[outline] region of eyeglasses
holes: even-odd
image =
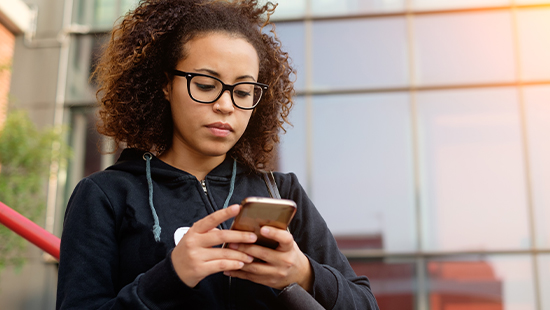
[[[268,85],[254,82],[240,82],[232,85],[228,85],[224,83],[219,79],[215,77],[203,74],[197,73],[184,72],[179,70],[174,70],[171,72],[175,75],[185,77],[187,80],[187,87],[189,95],[194,101],[207,104],[212,103],[218,100],[227,89],[230,93],[233,104],[238,108],[246,110],[250,110],[255,108],[259,102],[264,91],[268,89]]]

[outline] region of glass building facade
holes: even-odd
[[[279,171],[296,173],[358,274],[368,275],[381,309],[454,310],[550,310],[550,262],[550,90],[550,1],[525,0],[281,0],[274,16],[277,32],[296,69],[296,97],[290,125],[279,148]],[[71,139],[75,155],[68,172],[67,196],[79,179],[112,163],[116,155],[98,155],[96,144],[110,143],[93,132],[95,90],[88,80],[98,53],[116,19],[137,3],[133,0],[81,0],[75,2],[73,17],[75,23],[91,26],[90,33],[71,35],[65,107],[70,111]]]

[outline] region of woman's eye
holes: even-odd
[[[195,86],[200,90],[204,91],[208,91],[216,88],[216,86],[211,84],[205,84],[195,83]]]
[[[251,96],[251,93],[249,92],[244,91],[240,90],[235,90],[234,93],[237,97],[244,98]]]

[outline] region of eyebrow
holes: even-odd
[[[195,71],[200,72],[205,72],[209,74],[218,78],[220,78],[221,77],[219,73],[213,70],[205,68],[197,68],[199,69],[194,69]],[[256,80],[253,76],[249,75],[244,75],[236,78],[236,80],[244,80],[249,78],[253,80],[253,81],[257,81]]]

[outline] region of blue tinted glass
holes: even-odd
[[[316,0],[311,2],[313,15],[348,15],[357,14],[390,12],[401,11],[405,10],[405,0]]]
[[[488,7],[501,6],[505,6],[510,4],[510,0],[447,0],[443,1],[439,0],[411,0],[412,8],[415,10],[435,10],[448,9],[471,8]]]
[[[306,0],[276,0],[271,2],[277,3],[278,5],[273,16],[273,20],[292,18],[296,18],[305,16],[306,6]]]
[[[409,97],[405,92],[393,94],[320,96],[313,98],[313,140],[312,167],[311,196],[334,234],[343,237],[361,238],[373,241],[379,240],[378,247],[388,251],[410,251],[415,250],[416,241],[414,203],[414,195]]]
[[[284,172],[294,172],[299,179],[302,186],[306,189],[308,189],[307,162],[307,130],[306,101],[304,97],[296,97],[295,99],[294,106],[290,114],[289,119],[293,126],[286,124],[285,127],[287,130],[286,134],[281,133],[281,142],[278,149],[278,154],[279,158],[278,165],[279,165],[278,170]]]
[[[305,39],[304,22],[282,22],[276,24],[276,33],[282,43],[282,49],[290,55],[291,63],[296,71],[296,79],[295,88],[298,90],[305,90],[305,84],[306,69],[305,60]]]
[[[317,21],[313,23],[313,32],[312,39],[313,49],[312,53],[313,61],[313,88],[321,90],[387,87],[407,86],[409,81],[408,60],[408,53],[405,21],[404,17],[392,17],[390,18],[361,19],[330,21]]]

